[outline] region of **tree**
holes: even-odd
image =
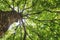
[[[1,39],[5,39],[5,40],[60,40],[60,0],[2,0],[0,1],[0,10],[1,12],[0,13],[6,14],[6,13],[10,15],[11,14],[12,16],[17,16],[15,14],[17,14],[19,16],[19,14],[21,19],[20,19],[21,21],[20,22],[21,24],[18,25],[18,26],[14,26],[15,29],[15,32],[13,34],[9,35],[9,33],[7,32],[7,30],[4,33],[6,33],[6,36]],[[13,15],[10,13],[13,12]],[[11,19],[12,20],[13,18],[15,19],[17,19],[13,17],[13,18]],[[8,36],[7,36],[7,33],[8,33]],[[9,17],[8,15],[7,17]],[[16,13],[14,14],[14,13]],[[19,19],[19,18],[17,17]],[[1,15],[1,14],[0,14]],[[13,21],[14,22],[14,21]],[[2,22],[1,22],[2,23]],[[1,24],[0,24],[1,25]],[[8,25],[8,24],[7,24]],[[1,28],[1,27],[0,27]],[[6,28],[5,28],[6,29]],[[7,32],[7,33],[6,32]]]

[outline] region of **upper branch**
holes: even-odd
[[[8,6],[9,8],[13,9],[9,3],[5,0],[3,0]]]

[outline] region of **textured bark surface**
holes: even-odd
[[[22,16],[15,11],[14,12],[10,11],[5,11],[7,12],[3,11],[0,11],[0,36],[2,36],[8,29],[11,23],[12,25],[12,23],[17,21],[20,20],[21,17]]]

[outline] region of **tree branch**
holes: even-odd
[[[27,0],[25,0],[25,2],[23,6],[22,12],[23,12],[25,7],[26,3]]]
[[[24,23],[22,19],[23,29],[24,27],[24,33],[23,40],[26,40],[26,28]]]
[[[29,34],[27,33],[26,33],[28,37],[32,40],[33,40]]]
[[[24,23],[22,18],[24,17],[22,15],[21,21],[24,29],[24,33],[23,40],[26,40],[26,27]],[[25,5],[24,3],[23,9],[21,13],[22,14],[24,10],[25,6],[27,0],[25,0]]]
[[[40,20],[28,17],[27,19],[36,20],[34,21],[43,22],[47,22],[45,21],[51,22],[55,21],[60,20],[60,19],[56,19],[46,20]],[[60,25],[59,23],[55,23],[58,24]]]
[[[13,9],[10,5],[6,0],[2,0],[8,5],[9,8]]]
[[[43,9],[46,11],[53,13],[60,13],[60,10],[52,11],[54,10],[47,9]]]
[[[13,8],[12,10],[14,11],[14,4],[15,0],[12,0]]]
[[[24,10],[30,9],[32,6],[31,6],[27,8],[24,8]]]
[[[25,14],[24,16],[36,15],[37,14],[38,15],[42,13],[44,11],[38,11],[38,12],[30,14]]]

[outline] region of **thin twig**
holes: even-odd
[[[18,0],[16,4],[19,5],[21,1],[22,0],[19,0],[19,2]]]
[[[15,39],[15,36],[16,32],[14,32],[13,35],[13,40]],[[19,25],[17,25],[15,29],[15,31],[16,31]]]
[[[2,0],[8,5],[9,8],[13,9],[10,5],[6,0]]]
[[[27,33],[26,33],[28,37],[32,40],[33,40],[29,34]]]
[[[46,11],[53,13],[60,13],[60,11],[58,10],[53,10],[55,11],[48,9],[43,9]]]
[[[26,28],[22,18],[23,18],[23,15],[21,19],[24,30],[24,33],[23,40],[26,40]],[[26,3],[27,0],[25,0],[25,1],[22,12],[20,13],[22,14],[24,10]]]
[[[23,9],[25,10],[30,9],[32,6],[29,7],[25,8]]]
[[[28,0],[25,0],[25,2],[23,6],[22,12],[21,12],[22,14],[25,8],[26,2]]]
[[[12,0],[13,8],[12,10],[14,11],[14,4],[15,0]]]
[[[38,15],[42,13],[42,11],[39,11],[39,12],[28,14],[22,15],[25,16],[36,15],[37,14]]]
[[[27,19],[30,19],[40,21],[55,21],[60,20],[60,19],[53,19],[41,20],[36,19],[29,17],[25,18]]]
[[[37,32],[35,31],[37,30],[29,30],[34,33],[40,38],[42,36]]]
[[[37,14],[38,15],[42,13],[43,11],[47,11],[53,13],[60,13],[60,11],[54,11],[46,9],[44,9],[44,10],[36,12],[37,13],[27,14],[23,15],[25,16],[36,15]]]

